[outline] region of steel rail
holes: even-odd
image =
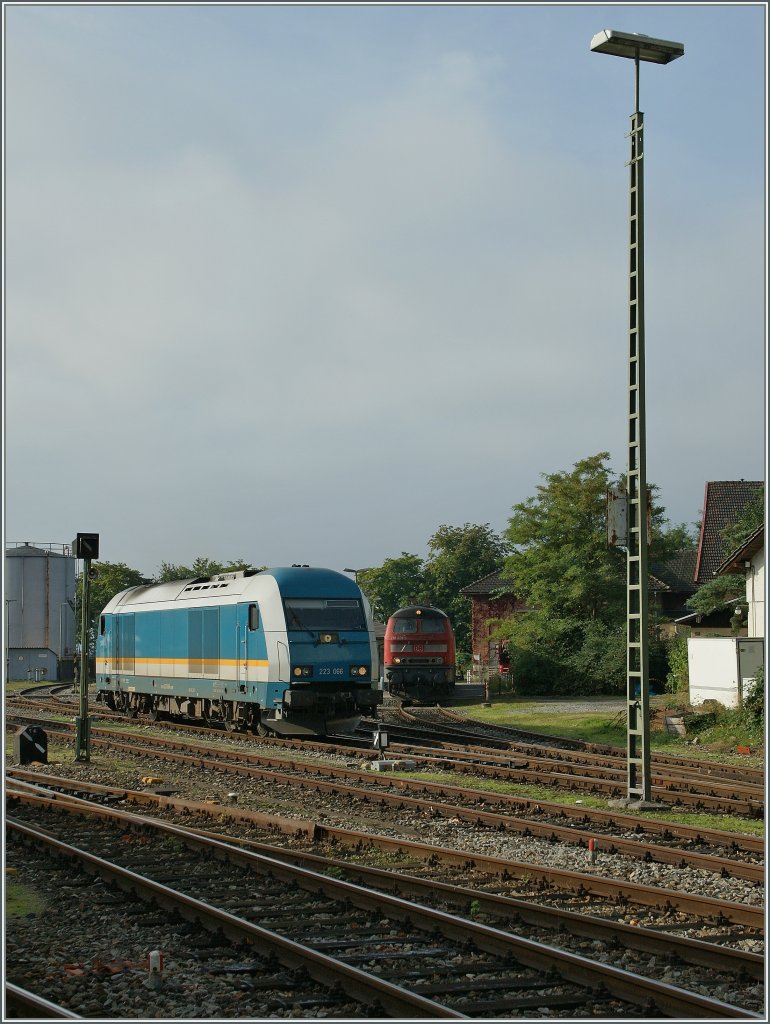
[[[14,1017],[26,1019],[83,1019],[81,1016],[42,997],[10,982],[5,981],[5,1010],[3,1021]],[[9,1014],[9,1010],[13,1010],[13,1015]]]
[[[459,757],[509,760],[509,753],[524,748],[521,756],[528,756],[530,746],[537,749],[529,756],[542,756],[543,749],[550,751],[549,758],[557,760],[568,760],[580,764],[579,756],[573,759],[569,755],[588,755],[595,759],[604,758],[610,767],[614,761],[624,763],[624,750],[605,744],[598,744],[551,735],[533,733],[495,725],[496,730],[511,733],[508,739],[497,739],[497,743],[505,743],[503,748],[484,745],[485,736],[470,730],[461,731],[461,738],[472,740],[474,736],[483,742],[464,744],[469,750],[457,750],[446,744],[435,752],[445,755],[445,749],[452,750],[453,757]],[[661,774],[667,765],[683,776],[708,777],[725,780],[733,779],[741,783],[764,788],[765,770],[748,765],[738,765],[701,760],[689,761],[679,755],[659,751],[652,753],[652,768]],[[355,740],[353,736],[331,737],[333,742],[287,737],[260,737],[260,742],[279,746],[284,749],[292,749],[328,751],[330,745],[361,756],[378,757],[379,753],[368,747],[357,745],[344,746],[344,740]],[[179,730],[208,734],[222,732],[210,726],[181,721],[148,720],[148,724],[165,724]],[[95,706],[92,717],[106,721],[137,721],[136,716],[109,712],[102,706]],[[443,706],[438,706],[438,710],[457,724],[484,727],[485,723],[460,715]],[[7,694],[7,705],[15,707],[21,702],[15,694]],[[407,716],[414,723],[424,722],[421,732],[433,723],[412,715]],[[51,705],[52,713],[61,713],[61,697]],[[391,744],[394,749],[412,750],[407,744]],[[40,700],[22,702],[31,707],[39,708]]]
[[[106,810],[78,800],[76,813],[87,810],[97,816],[107,814],[141,828],[171,835],[188,845],[193,844],[228,862],[266,874],[293,887],[297,885],[362,909],[383,912],[390,918],[408,922],[427,932],[438,931],[446,937],[472,944],[482,951],[501,957],[514,957],[520,964],[547,973],[555,971],[560,978],[593,991],[602,990],[617,998],[644,1006],[652,1005],[673,1017],[717,1017],[759,1019],[759,1014],[666,983],[648,979],[614,967],[592,961],[585,957],[420,905],[398,897],[366,889],[354,883],[332,878],[263,854],[236,848],[220,839],[210,839],[175,825],[112,809]],[[300,950],[304,961],[309,950],[297,944],[171,889],[175,896],[203,908],[223,925],[234,924],[270,936],[271,945],[290,943],[295,956]],[[424,999],[376,978],[376,996],[388,1006],[386,999],[403,1001],[405,994],[425,1005]],[[105,865],[111,875],[115,870],[133,877],[133,886],[140,880],[145,885],[149,882],[155,896],[167,888],[87,853],[85,863]],[[69,857],[74,850],[82,859],[84,852],[41,834],[34,833],[54,848],[65,847]],[[465,1017],[429,1000],[434,1010],[429,1016]],[[11,819],[6,821],[13,829],[27,831],[26,827]],[[331,959],[339,975],[340,961]]]
[[[405,806],[449,817],[458,817],[471,823],[584,846],[593,838],[604,852],[622,854],[647,861],[675,864],[685,863],[723,875],[738,877],[751,881],[764,881],[764,867],[723,858],[646,843],[642,844],[639,840],[610,837],[585,830],[578,837],[573,828],[548,824],[542,825],[529,819],[518,819],[502,813],[485,811],[458,805],[441,803],[429,797],[428,805],[424,799],[403,795],[403,791],[416,789],[439,795],[468,795],[459,788],[377,775],[366,776],[366,781],[378,786],[402,791],[398,793],[376,791],[318,778],[306,778],[286,772],[286,767],[312,775],[362,779],[362,773],[301,762],[280,762],[282,770],[266,769],[229,760],[208,757],[140,746],[142,741],[125,742],[112,737],[91,734],[92,746],[103,744],[123,752],[134,752],[182,763],[308,789],[401,807]],[[474,791],[479,802],[491,798],[503,804],[506,798]]]
[[[608,744],[600,744],[568,739],[553,735],[532,733],[502,726],[494,726],[497,730],[511,733],[507,741],[511,750],[533,746],[540,750],[544,748],[553,750],[553,757],[559,757],[583,753],[612,760],[624,761],[624,750]],[[671,767],[683,774],[690,774],[729,777],[741,781],[748,779],[760,787],[764,784],[764,770],[746,765],[730,765],[723,762],[688,761],[681,756],[660,751],[651,753],[652,768],[661,774],[664,767]],[[439,707],[440,713],[456,724],[484,727],[485,723],[459,715],[447,708]],[[402,711],[401,713],[413,722],[432,726],[436,723]],[[484,734],[475,734],[480,741],[478,745],[483,748],[485,738]],[[474,734],[469,730],[468,738],[472,739]],[[495,742],[501,742],[502,738],[498,736]]]
[[[489,757],[468,751],[445,753],[439,749],[433,750],[422,747],[414,748],[402,743],[391,743],[389,749],[419,757],[434,757],[449,760],[467,761],[478,769],[527,769],[534,765],[537,769],[557,773],[573,767],[579,768],[584,778],[600,778],[609,774],[615,777],[623,776],[625,769],[621,759],[606,757],[601,762],[555,757],[546,754],[514,751],[507,755],[496,753]],[[696,792],[685,787],[698,783],[697,792],[707,796],[726,796],[735,801],[742,799],[764,802],[764,784],[758,783],[738,782],[712,775],[708,772],[694,768],[672,774],[665,774],[653,764],[653,779],[657,789],[668,792],[676,791],[675,786],[685,788],[685,792]]]
[[[697,825],[688,825],[649,817],[647,813],[643,817],[614,810],[606,811],[599,808],[565,804],[526,797],[494,794],[494,799],[503,799],[514,810],[530,811],[535,814],[545,813],[578,820],[585,826],[592,821],[614,825],[633,831],[648,833],[658,833],[667,838],[674,836],[694,844],[729,847],[736,852],[765,853],[765,837],[733,833],[716,828],[704,828]],[[222,750],[205,746],[202,750],[230,760],[263,762],[267,760],[272,764],[287,765],[285,760],[266,759],[263,755],[237,750]],[[387,785],[392,784],[390,776],[367,776],[368,780]],[[36,773],[15,769],[7,770],[18,777],[36,778]],[[419,754],[419,760],[428,765],[434,764],[433,758]],[[438,752],[435,760],[444,765],[448,759]],[[306,744],[296,744],[292,741],[290,749],[304,750]],[[323,744],[312,744],[320,751],[324,750]],[[477,794],[482,795],[485,791],[479,790]],[[67,735],[53,732],[54,735]]]
[[[57,839],[6,816],[6,826],[29,842],[47,845],[52,852],[80,864],[87,870],[109,880],[123,889],[201,923],[207,928],[250,943],[263,950],[270,949],[284,965],[294,968],[301,967],[326,988],[335,980],[347,994],[360,1001],[379,1004],[398,1015],[466,1019],[464,1015],[361,970],[187,895]],[[181,837],[183,830],[168,826]]]
[[[573,934],[607,941],[616,940],[628,948],[659,955],[663,944],[666,953],[673,953],[686,962],[699,966],[743,972],[761,981],[765,976],[765,959],[762,955],[707,941],[678,935],[671,932],[627,924],[573,911],[536,904],[524,900],[412,875],[279,847],[242,837],[226,836],[227,844],[240,846],[323,873],[333,869],[364,881],[371,887],[381,886],[390,889],[397,889],[400,895],[410,895],[428,899],[439,894],[459,907],[466,907],[475,902],[481,910],[509,920],[520,921],[559,931],[567,930]],[[188,826],[190,831],[212,839],[223,840],[222,834]]]
[[[689,863],[693,866],[721,874],[758,882],[764,880],[764,867],[724,858],[639,841],[596,834],[585,828],[578,835],[573,827],[539,823],[530,819],[520,819],[506,814],[439,802],[430,796],[427,808],[425,799],[403,795],[406,790],[417,790],[440,796],[454,795],[468,798],[469,794],[458,787],[401,779],[391,775],[370,775],[345,769],[300,762],[289,762],[240,753],[239,760],[235,761],[233,752],[226,752],[223,761],[217,749],[215,758],[178,752],[180,744],[173,740],[154,740],[162,748],[142,746],[143,740],[131,737],[126,741],[107,729],[105,736],[101,730],[92,732],[91,746],[101,746],[186,764],[334,794],[342,794],[365,802],[374,800],[397,807],[405,806],[448,817],[458,817],[471,823],[584,846],[592,839],[604,852],[618,853],[647,861],[675,864]],[[287,768],[310,775],[363,779],[370,785],[381,787],[379,791],[287,773]],[[480,803],[490,799],[514,807],[516,799],[474,790],[471,795]],[[277,764],[280,770],[255,767],[254,760],[259,764]],[[382,792],[383,788],[400,792]],[[203,753],[213,753],[209,747]]]
[[[764,786],[752,784],[736,787],[727,780],[717,781],[706,775],[708,782],[703,782],[703,776],[682,776],[671,778],[656,771],[652,794],[654,799],[716,810],[726,809],[755,817],[762,815],[764,808]],[[517,754],[517,762],[502,770],[508,778],[520,781],[532,781],[570,789],[592,789],[617,797],[625,792],[625,777],[621,768],[595,766],[536,755]],[[426,746],[413,747],[409,742],[391,742],[389,750],[408,753],[412,756],[425,756]],[[390,728],[389,736],[398,736],[398,727]],[[430,749],[435,756],[441,756],[441,747]]]
[[[585,760],[528,752],[517,753],[514,762],[511,756],[519,745],[506,743],[504,750],[492,751],[488,748],[458,750],[447,743],[429,747],[425,744],[416,747],[408,742],[390,743],[390,752],[408,753],[410,757],[431,758],[456,761],[470,761],[480,773],[517,780],[532,780],[558,787],[566,766],[577,764],[582,770],[583,775],[569,774],[569,788],[575,790],[577,781],[616,796],[624,787],[624,760],[617,755],[597,754],[592,756],[605,758],[604,765],[588,764]],[[667,775],[653,760],[655,797],[663,799],[672,794],[677,798],[675,802],[716,810],[724,809],[757,817],[764,812],[764,789],[761,772],[754,773],[755,782],[744,782],[737,786],[705,762],[702,767],[690,766],[677,768],[678,775]],[[262,738],[261,742],[280,744],[283,749],[328,751],[330,745],[317,742]],[[361,757],[376,757],[377,753],[357,747],[342,747],[345,752]],[[216,731],[182,723],[174,723],[175,728],[196,733]],[[490,772],[490,762],[499,765],[499,772]],[[744,777],[749,770],[736,769],[735,774]]]
[[[673,792],[662,790],[656,790],[657,797],[662,798],[668,795],[668,802],[685,805],[695,806],[701,809],[721,810],[725,809],[725,801],[721,798],[681,791]],[[625,791],[617,782],[589,778],[572,774],[566,777],[570,780],[568,789],[582,792],[588,789],[600,790],[612,797]],[[520,782],[534,782],[553,785],[554,781],[552,774],[547,772],[511,769],[507,778]],[[730,802],[730,810],[755,817],[760,816],[764,809],[764,802],[748,800],[740,803]],[[320,774],[344,775],[347,770],[349,777],[361,777],[361,773],[339,768],[317,765],[313,766]],[[272,760],[256,754],[245,754],[240,750],[236,756],[231,752],[217,750],[217,756],[228,757],[238,756],[240,760],[258,760],[261,764]],[[92,743],[99,738],[116,737],[120,734],[115,730],[107,728],[91,728]],[[162,742],[169,746],[183,746],[172,738],[164,740],[157,738],[157,742]],[[381,778],[374,784],[387,785]],[[281,759],[278,763],[285,767],[286,761]],[[423,783],[424,788],[429,788],[433,784]],[[295,762],[289,762],[293,768]],[[446,789],[439,784],[434,785]]]
[[[620,881],[606,877],[487,856],[471,852],[330,826],[251,811],[139,791],[114,789],[127,799],[140,805],[154,805],[176,811],[188,811],[202,816],[224,818],[236,822],[264,827],[287,834],[306,836],[309,842],[324,842],[361,851],[368,847],[408,856],[430,863],[440,862],[505,878],[525,878],[581,895],[594,895],[626,904],[672,908],[704,920],[728,921],[763,932],[765,919],[764,907],[716,899],[702,895]],[[38,786],[22,783],[24,789],[7,795],[20,799],[33,799]],[[53,801],[70,799],[52,791],[45,799]],[[74,780],[61,780],[69,784]]]

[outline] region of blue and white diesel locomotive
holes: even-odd
[[[96,697],[113,709],[146,714],[154,719],[168,716],[222,723],[227,728],[288,736],[319,735],[353,731],[363,714],[370,714],[383,698],[378,686],[377,648],[369,605],[356,583],[340,573],[322,568],[296,567],[230,572],[208,577],[134,587],[117,594],[105,607],[99,620],[96,648]]]

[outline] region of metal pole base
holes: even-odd
[[[90,717],[86,717],[76,716],[75,720],[76,728],[76,750],[75,761],[84,762],[90,762],[90,740],[91,722]]]

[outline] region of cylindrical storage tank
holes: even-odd
[[[27,543],[5,547],[5,601],[8,671],[8,677],[14,679],[40,675],[45,668],[45,678],[60,678],[59,666],[69,664],[74,654],[76,633],[74,609],[76,560],[72,557],[66,545],[36,546]],[[26,670],[19,675],[16,663]]]

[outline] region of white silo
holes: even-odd
[[[71,679],[76,637],[75,619],[76,563],[68,544],[38,544],[10,542],[6,544],[4,593],[5,601],[6,677],[13,680],[26,679]]]

